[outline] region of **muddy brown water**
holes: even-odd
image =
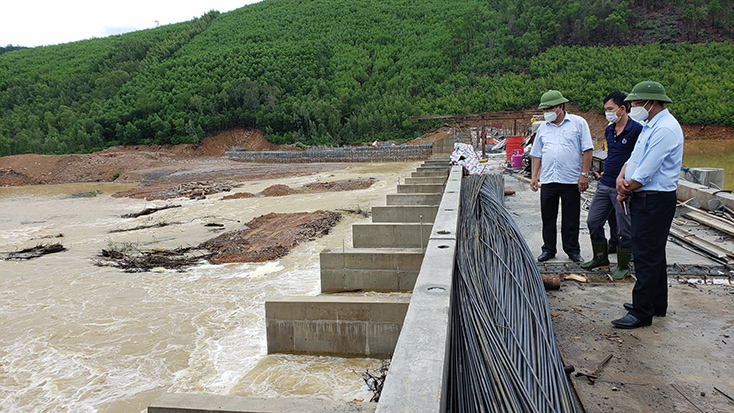
[[[686,140],[684,146],[683,166],[691,168],[703,167],[710,168],[719,168],[724,169],[724,185],[723,189],[731,191],[734,190],[734,138],[732,139],[702,140]]]
[[[110,194],[131,188],[128,184],[94,183],[0,188],[0,252],[6,253],[42,243],[60,242],[69,250],[27,261],[0,261],[0,411],[117,412],[141,412],[163,391],[269,397],[296,396],[350,401],[372,397],[359,375],[366,368],[377,369],[381,360],[277,355],[266,356],[264,301],[280,295],[315,295],[319,293],[319,251],[351,245],[351,225],[356,222],[369,222],[369,218],[347,214],[328,235],[300,245],[279,261],[217,265],[203,264],[182,272],[162,270],[145,273],[126,273],[114,268],[93,266],[96,256],[110,245],[129,245],[144,249],[195,245],[218,234],[204,224],[224,223],[226,230],[240,229],[250,219],[266,213],[365,208],[385,204],[385,194],[395,193],[398,179],[409,175],[420,163],[414,162],[354,165],[345,169],[292,178],[246,182],[234,191],[258,192],[278,182],[296,188],[308,183],[373,177],[378,180],[371,188],[357,191],[299,194],[280,197],[221,200],[227,193],[218,194],[201,201],[182,199],[149,202],[123,198],[112,198]],[[175,203],[183,206],[132,219],[120,217],[124,214]],[[167,222],[165,227],[110,233],[115,230]],[[101,191],[97,196],[71,198],[70,194]]]

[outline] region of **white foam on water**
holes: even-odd
[[[340,400],[347,401],[358,400],[369,401],[373,394],[364,382],[362,375],[368,368],[371,373],[375,374],[384,360],[364,358],[345,358],[322,356],[288,355],[269,355],[260,360],[259,364],[239,381],[229,394],[233,395],[255,397],[301,397],[331,400]]]

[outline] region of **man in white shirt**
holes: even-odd
[[[572,261],[579,263],[584,261],[580,253],[579,236],[580,194],[588,188],[593,145],[589,128],[587,122],[579,116],[567,113],[564,104],[569,101],[558,91],[550,90],[542,95],[539,109],[543,110],[545,121],[538,129],[530,154],[532,161],[531,189],[537,192],[539,182],[541,186],[541,211],[544,243],[538,261],[543,262],[556,256],[556,224],[560,199],[561,205],[561,235],[563,249]]]

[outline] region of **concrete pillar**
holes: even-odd
[[[443,166],[421,166],[416,169],[416,172],[434,172],[447,173],[451,169],[451,165],[447,165]]]
[[[326,355],[346,357],[367,357],[386,358],[391,356],[401,328],[409,302],[409,297],[351,297],[329,295],[321,296],[286,297],[265,301],[268,353],[280,353]]]
[[[443,192],[443,184],[399,184],[397,187],[397,193],[437,193],[439,194]]]
[[[354,248],[424,248],[427,244],[432,228],[432,223],[355,223],[352,226]]]
[[[424,262],[431,262],[421,267],[400,337],[396,347],[376,412],[396,412],[437,413],[446,411],[449,360],[451,291],[458,224],[460,193],[461,166],[453,168],[434,225],[442,229],[433,232],[425,253]]]
[[[419,249],[352,249],[344,251],[340,249],[321,251],[320,258],[321,292],[362,291],[375,291],[390,292],[397,291],[408,292],[412,290],[423,260],[423,251]]]
[[[404,179],[404,184],[410,185],[421,184],[438,184],[443,185],[446,181],[446,177],[432,177],[416,178],[408,177]]]
[[[442,195],[440,194],[386,194],[386,205],[437,205],[440,203]]]
[[[438,210],[438,206],[416,205],[389,205],[385,206],[374,206],[371,208],[372,220],[373,223],[388,222],[392,222],[396,223],[401,222],[434,222],[436,214]]]
[[[448,173],[443,171],[417,171],[411,173],[411,177],[415,178],[424,177],[442,177],[444,178],[448,176]]]
[[[299,398],[264,398],[199,394],[171,393],[164,393],[157,397],[147,410],[148,413],[201,413],[205,412],[228,413],[253,413],[272,412],[327,413],[346,412],[363,413],[374,412],[376,406],[375,403],[361,402],[347,402],[323,400],[307,400]]]

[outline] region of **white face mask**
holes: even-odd
[[[622,117],[618,116],[617,115],[618,110],[614,112],[605,112],[605,114],[606,118],[609,123],[618,123],[621,118]]]
[[[553,122],[555,121],[557,117],[557,113],[554,111],[552,112],[544,112],[544,118],[546,122]]]
[[[647,102],[642,106],[636,106],[631,108],[629,116],[634,120],[638,122],[642,122],[647,120],[649,113],[647,109],[645,109]]]

